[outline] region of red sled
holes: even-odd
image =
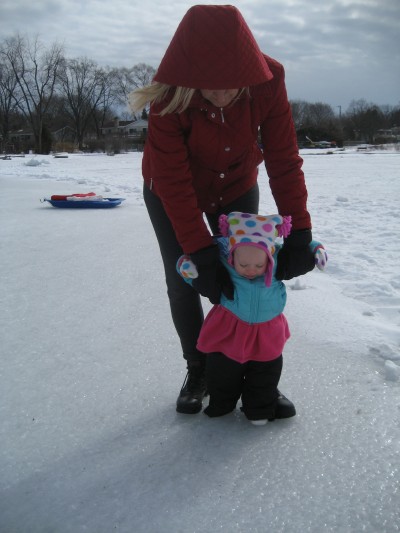
[[[89,208],[93,209],[102,208],[111,208],[120,205],[126,198],[105,198],[93,192],[88,193],[80,193],[69,195],[53,195],[49,198],[45,198],[41,200],[43,202],[48,201],[53,207],[64,208]]]

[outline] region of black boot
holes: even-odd
[[[202,408],[202,401],[206,393],[205,370],[205,365],[198,363],[188,363],[188,372],[177,400],[176,409],[177,412],[187,414],[195,414],[200,412]]]
[[[271,421],[275,419],[280,419],[292,417],[296,415],[296,410],[294,404],[288,399],[278,390],[278,398],[276,404],[275,410],[275,414],[274,418],[267,419]]]

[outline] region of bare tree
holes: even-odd
[[[92,119],[94,109],[96,108],[100,99],[99,94],[102,81],[102,77],[101,72],[95,62],[86,58],[65,61],[59,75],[60,83],[60,91],[65,100],[64,112],[70,119],[76,132],[79,148],[83,150],[83,143],[85,134],[89,124]]]
[[[13,71],[7,63],[0,63],[0,131],[2,138],[2,150],[4,150],[8,142],[9,132],[11,128],[11,117],[17,106],[18,99],[17,92],[17,80]]]
[[[132,73],[133,89],[146,86],[150,84],[156,72],[154,68],[144,63],[139,63],[132,68]]]
[[[2,61],[6,63],[15,75],[18,89],[14,94],[14,101],[31,125],[35,139],[35,148],[38,153],[42,153],[42,140],[45,115],[54,93],[63,56],[63,47],[56,43],[45,49],[37,37],[32,41],[19,35],[5,40],[5,44],[1,51]]]
[[[129,69],[125,67],[120,68],[115,68],[115,75],[117,94],[118,103],[122,105],[126,104],[128,98],[128,94],[131,92],[133,85],[132,69]]]
[[[156,71],[153,67],[144,63],[140,63],[130,68],[123,68],[115,69],[115,77],[117,86],[118,104],[127,105],[129,93],[135,89],[149,85],[152,81]]]
[[[300,100],[294,100],[291,104],[293,119],[297,130],[299,127],[324,127],[335,119],[334,113],[332,107],[327,104],[319,102],[315,103],[310,103]]]
[[[356,140],[364,140],[373,143],[374,133],[379,129],[385,127],[385,115],[377,105],[368,102],[364,99],[352,101],[346,113],[345,120],[346,127],[350,134],[351,132]]]
[[[295,100],[290,102],[293,120],[296,130],[303,126],[305,119],[307,111],[307,107],[308,105],[306,101],[300,100]]]
[[[116,69],[105,68],[98,69],[97,73],[98,81],[95,91],[92,96],[92,118],[95,125],[97,136],[99,138],[101,134],[101,129],[103,126],[105,121],[109,115],[113,105],[118,99],[118,90],[116,76]]]
[[[318,103],[308,104],[307,115],[308,123],[314,126],[325,126],[335,119],[334,113],[332,107],[326,103],[316,102]]]

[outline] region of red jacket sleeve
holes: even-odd
[[[292,216],[293,229],[302,229],[311,228],[311,219],[307,209],[307,192],[302,165],[303,161],[299,155],[298,150],[296,134],[292,118],[291,110],[286,91],[283,66],[274,61],[270,67],[275,76],[271,83],[272,89],[268,112],[260,126],[260,130],[263,147],[265,164],[269,179],[271,190],[280,214]]]
[[[185,144],[184,133],[178,114],[168,114],[160,117],[158,107],[154,105],[150,113],[148,136],[146,143],[143,165],[143,174],[145,181],[159,197],[173,226],[178,241],[183,249],[184,253],[192,253],[213,243],[211,235],[204,220],[202,211],[199,209],[196,194],[192,183],[193,179],[190,168],[187,148]]]

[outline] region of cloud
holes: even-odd
[[[233,3],[239,7],[263,51],[285,64],[289,96],[310,101],[325,101],[333,105],[346,105],[353,99],[364,98],[375,103],[397,105],[400,101],[400,53],[398,23],[400,16],[400,3],[396,0],[332,0],[323,3],[309,0],[243,0]],[[64,43],[67,57],[88,57],[102,65],[117,66],[132,66],[141,62],[157,67],[180,21],[187,9],[196,2],[153,0],[150,6],[142,0],[86,0],[40,0],[36,2],[25,0],[3,0],[0,9],[0,35],[5,38],[18,31],[23,34],[38,35],[49,44],[56,41]],[[211,0],[202,3],[228,3],[225,1]]]
[[[358,1],[337,0],[326,3],[298,1],[284,2],[269,2],[264,10],[258,10],[258,6],[253,5],[253,12],[249,9],[248,18],[253,20],[252,27],[262,49],[283,62],[286,68],[289,96],[311,101],[320,100],[336,105],[346,106],[352,99],[363,98],[379,104],[388,103],[394,105],[400,103],[400,70],[395,66],[400,64],[398,26],[400,7],[396,1]]]

